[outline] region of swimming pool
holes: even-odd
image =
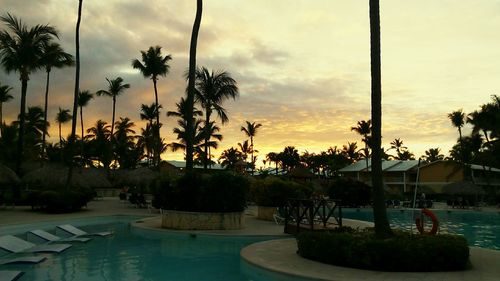
[[[468,241],[471,246],[500,250],[500,213],[496,212],[483,212],[459,210],[433,210],[437,217],[440,223],[440,233],[450,233],[463,235]],[[387,212],[392,227],[396,227],[408,230],[412,229],[415,230],[415,222],[413,216],[413,211],[408,209],[388,209]],[[373,222],[373,218],[372,209],[356,209],[346,208],[342,210],[342,216],[345,218],[369,221]]]
[[[82,226],[85,221],[80,222],[81,227],[90,232],[111,230],[115,232],[114,236],[104,238],[96,237],[87,243],[73,243],[73,247],[58,255],[48,255],[48,260],[36,265],[6,265],[0,266],[2,270],[20,270],[26,272],[20,280],[42,281],[59,280],[69,281],[74,280],[105,281],[142,280],[152,281],[157,280],[205,280],[209,281],[214,280],[220,281],[225,280],[256,280],[249,277],[247,270],[243,268],[239,253],[242,248],[253,243],[274,238],[267,236],[241,236],[191,235],[184,233],[177,233],[149,230],[131,227],[129,222],[137,218],[121,218],[115,221],[111,218],[107,222],[104,218],[98,222],[89,222],[98,224]]]

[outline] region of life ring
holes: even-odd
[[[421,234],[425,234],[434,235],[436,234],[439,228],[439,222],[436,216],[433,212],[428,209],[423,208],[425,209],[422,209],[422,216],[419,216],[415,218],[415,223],[418,230]],[[423,215],[425,215],[431,219],[433,223],[431,230],[427,233],[424,229],[424,226]]]

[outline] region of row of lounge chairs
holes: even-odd
[[[72,246],[71,244],[55,243],[53,242],[79,242],[84,243],[92,240],[87,236],[107,236],[112,235],[112,232],[105,232],[89,233],[82,230],[71,225],[68,224],[57,226],[56,231],[61,231],[73,236],[66,238],[62,238],[46,231],[38,229],[27,232],[27,237],[33,236],[47,243],[37,245],[12,235],[5,235],[0,237],[0,249],[10,253],[18,254],[19,253],[60,253],[66,250]],[[15,257],[10,257],[6,259],[0,259],[0,265],[18,263],[25,263],[34,264],[39,263],[45,260],[46,256],[26,256],[23,255]],[[22,276],[23,272],[19,271],[0,271],[0,280],[5,281],[17,280]]]

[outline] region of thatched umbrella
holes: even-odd
[[[30,172],[25,175],[22,180],[25,183],[31,186],[60,187],[65,186],[67,180],[68,168],[58,165],[45,165],[44,167]],[[73,172],[71,185],[75,187],[98,188],[111,188],[112,186],[109,180],[107,179],[105,171],[93,168],[74,168]]]
[[[2,185],[6,185],[19,184],[21,181],[14,171],[9,168],[5,166],[0,164],[0,186]]]
[[[470,182],[460,181],[462,182],[454,182],[446,185],[442,188],[443,193],[454,195],[474,195],[485,194],[484,190],[480,187]]]
[[[127,185],[131,187],[135,186],[140,187],[147,187],[151,185],[159,176],[158,172],[146,167],[142,167],[137,169],[129,170],[122,170],[116,174],[116,182],[121,185]]]

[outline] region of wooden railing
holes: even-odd
[[[300,232],[301,229],[318,230],[326,230],[330,226],[335,225],[341,227],[342,225],[342,210],[339,200],[315,199],[289,199],[284,209],[285,228],[283,232],[292,234]]]

